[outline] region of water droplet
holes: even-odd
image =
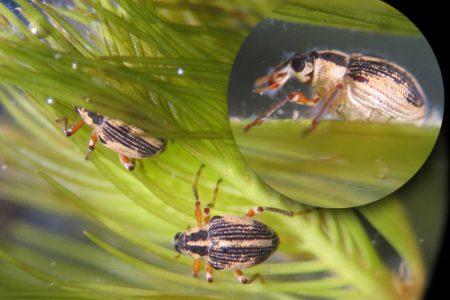
[[[75,62],[73,62],[71,66],[73,70],[79,69],[78,68],[78,64]]]
[[[32,27],[29,28],[30,30],[33,34],[37,34],[38,30],[37,27],[32,26]]]
[[[51,105],[54,104],[54,99],[50,97],[46,99],[47,104]]]
[[[184,69],[180,68],[177,69],[177,74],[179,75],[183,75],[184,73]]]
[[[8,165],[4,164],[2,164],[1,169],[2,171],[6,171],[8,169]]]

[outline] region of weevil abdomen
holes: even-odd
[[[230,216],[214,216],[209,223],[208,235],[211,242],[208,255],[209,262],[214,269],[221,270],[237,270],[249,267],[260,263],[266,260],[277,248],[279,243],[279,239],[275,232],[261,222],[248,217]]]
[[[419,84],[411,74],[399,66],[383,59],[357,54],[353,54],[350,59],[345,79],[346,87],[346,94],[350,103],[357,103],[369,109],[372,113],[369,120],[382,121],[386,121],[391,119],[402,122],[413,122],[424,118],[426,111],[426,97]]]
[[[101,126],[97,127],[97,132],[99,140],[106,147],[130,158],[140,159],[156,155],[165,150],[166,144],[166,140],[145,136],[141,136],[144,132],[144,131],[136,127],[127,124],[122,121],[115,119],[106,119]]]

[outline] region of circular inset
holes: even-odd
[[[440,69],[430,46],[421,34],[376,31],[316,26],[266,19],[253,30],[241,48],[233,67],[229,83],[229,114],[232,131],[241,152],[250,166],[266,183],[289,198],[315,206],[340,208],[363,205],[382,198],[396,190],[411,178],[424,163],[435,143],[442,122],[443,104],[443,86]]]

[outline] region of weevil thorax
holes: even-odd
[[[75,110],[78,114],[88,126],[95,128],[102,125],[104,121],[105,117],[97,113],[88,110],[82,107],[75,107]]]
[[[208,250],[211,245],[211,241],[209,239],[207,226],[196,226],[182,233],[180,232],[175,235],[173,243],[175,250],[179,253],[186,254],[191,256],[195,258],[203,257],[208,255]]]
[[[349,55],[343,52],[335,50],[323,50],[321,51],[314,51],[310,52],[310,55],[313,59],[314,68],[310,84],[314,89],[315,93],[320,96],[325,96],[334,91],[335,87],[342,82],[346,73],[349,60]]]

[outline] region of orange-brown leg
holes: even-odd
[[[268,109],[259,115],[255,120],[244,127],[244,132],[248,132],[252,127],[262,124],[265,120],[266,118],[272,114],[281,107],[286,104],[286,103],[291,101],[289,97],[280,100],[271,105]]]
[[[248,210],[248,212],[244,215],[248,217],[253,217],[257,214],[260,214],[264,212],[264,211],[268,211],[282,214],[288,216],[292,217],[296,215],[301,215],[306,214],[318,208],[310,208],[300,211],[297,212],[284,210],[276,208],[270,207],[256,207]]]
[[[120,161],[125,168],[130,171],[133,171],[135,166],[134,167],[134,163],[131,160],[131,159],[123,155],[119,154],[119,157]]]
[[[96,143],[98,139],[97,135],[95,130],[94,130],[91,135],[89,142],[88,151],[85,157],[85,158],[87,161],[90,157],[95,148]]]
[[[256,274],[254,275],[249,279],[245,276],[241,270],[235,270],[234,273],[235,278],[240,282],[243,284],[249,284],[253,282],[256,278],[260,278],[262,282],[263,281],[261,276],[259,275],[261,274]]]
[[[307,135],[314,131],[315,129],[323,118],[329,111],[331,106],[333,105],[339,94],[342,90],[343,89],[343,85],[342,84],[338,84],[335,89],[331,95],[326,101],[317,115],[313,118],[312,122],[311,127],[306,130],[305,129],[304,135]]]
[[[212,267],[209,262],[206,265],[206,276],[207,280],[209,283],[213,283],[214,279],[213,275],[213,271]]]
[[[192,273],[193,277],[198,277],[198,273],[199,273],[201,266],[201,260],[202,259],[198,258],[196,259],[195,259],[193,264]]]
[[[299,92],[290,92],[287,97],[278,101],[273,104],[265,111],[257,117],[254,121],[249,124],[245,126],[244,131],[245,132],[249,131],[252,127],[262,124],[268,116],[272,115],[274,112],[289,102],[294,102],[303,105],[316,105],[320,101],[320,97],[310,98],[306,97],[303,93]]]
[[[193,194],[194,192],[195,202],[195,215],[198,227],[202,225],[202,219],[201,204],[198,193],[198,184],[199,178],[203,169],[206,166],[202,164],[196,174],[196,175],[192,188]]]
[[[63,118],[62,120],[63,130],[64,134],[68,137],[74,134],[84,125],[84,121],[82,120],[80,120],[76,122],[68,127],[67,124],[67,118]]]
[[[310,106],[315,105],[320,101],[320,97],[317,96],[313,98],[309,98],[305,96],[302,92],[292,92],[288,94],[288,98],[290,98],[290,102],[295,102],[301,105],[306,105]]]
[[[205,224],[209,224],[210,220],[210,209],[214,207],[217,197],[219,189],[219,186],[222,181],[222,179],[219,179],[216,184],[216,185],[213,196],[212,201],[209,203],[207,205],[204,209],[204,222]]]

